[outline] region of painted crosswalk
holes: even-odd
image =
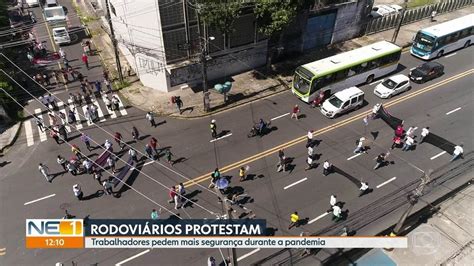
[[[58,101],[57,104],[59,111],[65,114],[65,119],[57,118],[57,123],[64,123],[67,132],[73,132],[75,129],[80,130],[85,127],[91,126],[94,124],[86,118],[87,107],[94,105],[97,111],[97,118],[96,122],[102,122],[124,116],[128,114],[120,98],[117,94],[113,95],[119,99],[119,110],[112,110],[107,108],[105,101],[106,95],[103,95],[97,98],[95,96],[91,96],[91,100],[89,104],[84,104],[81,106],[75,106],[71,99],[67,100],[66,102]],[[24,128],[27,146],[32,146],[35,142],[43,142],[47,140],[47,130],[42,131],[36,122],[36,118],[32,117],[24,122]],[[35,115],[42,121],[45,129],[52,125],[47,112],[38,108],[34,110]],[[76,120],[76,124],[72,125],[68,115],[70,109],[73,111]],[[104,107],[107,111],[103,111]]]

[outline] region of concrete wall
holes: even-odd
[[[371,0],[360,0],[354,3],[343,4],[338,7],[336,20],[332,39],[332,43],[337,43],[361,36],[364,32],[366,23]]]

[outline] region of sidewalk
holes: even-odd
[[[20,132],[20,129],[22,124],[23,123],[19,122],[15,124],[4,130],[3,128],[0,128],[0,153],[3,153],[5,149],[9,147],[14,143]]]
[[[232,89],[228,95],[228,102],[224,104],[224,97],[213,89],[214,83],[224,83],[209,81],[211,112],[203,112],[203,98],[201,92],[195,92],[190,88],[178,89],[169,93],[163,93],[144,86],[137,80],[136,76],[126,78],[132,84],[120,91],[121,95],[132,105],[145,111],[153,111],[158,114],[184,118],[196,118],[203,117],[246,104],[290,89],[294,69],[301,64],[313,61],[342,51],[346,51],[382,40],[391,40],[394,30],[390,30],[351,40],[328,49],[313,51],[302,56],[281,62],[273,65],[273,72],[279,74],[264,74],[264,68],[248,71],[228,78],[233,81]],[[438,16],[434,24],[427,19],[403,26],[399,33],[396,43],[403,47],[408,47],[411,43],[412,38],[419,29],[469,14],[474,11],[474,7],[470,6],[466,8]],[[115,67],[115,61],[111,40],[100,26],[101,20],[91,22],[87,25],[93,36],[93,42],[96,47],[101,47],[100,53],[105,68],[109,69],[112,74]],[[183,102],[185,111],[180,115],[175,105],[171,103],[171,96],[180,96]],[[82,0],[79,5],[83,11],[92,14],[92,9]],[[121,55],[122,68],[129,65],[125,58]]]

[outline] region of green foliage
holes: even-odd
[[[207,26],[214,27],[224,34],[228,34],[234,31],[233,24],[236,18],[238,18],[241,13],[242,3],[238,0],[198,0],[200,18]]]
[[[258,19],[259,31],[269,37],[275,35],[279,34],[288,26],[298,13],[301,10],[308,7],[312,4],[314,4],[314,0],[313,1],[307,0],[255,0],[255,6],[254,11]]]

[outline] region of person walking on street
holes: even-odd
[[[83,141],[86,146],[89,152],[90,151],[92,150],[90,143],[90,138],[87,134],[83,133],[82,133],[81,137],[81,141]]]
[[[104,85],[105,85],[107,89],[107,93],[111,93],[113,92],[112,90],[112,86],[108,79],[104,79]]]
[[[307,149],[308,156],[311,156],[311,158],[314,154],[314,150],[312,146],[308,146]]]
[[[177,190],[177,192],[180,196],[181,203],[183,207],[184,207],[187,201],[186,196],[185,198],[186,194],[186,191],[183,183],[179,183]]]
[[[129,149],[128,153],[131,159],[137,163],[138,163],[137,153],[135,149],[133,147]]]
[[[150,217],[152,220],[156,220],[159,219],[159,215],[158,211],[155,210],[157,209],[153,209],[150,215]]]
[[[181,109],[183,105],[183,103],[180,97],[181,96],[175,96],[174,99],[174,103],[176,104],[177,110],[178,110],[181,115],[182,113],[182,109]]]
[[[314,132],[313,130],[309,130],[307,134],[307,143],[306,145],[307,147],[312,145],[313,137],[313,132]]]
[[[402,151],[406,151],[410,150],[414,143],[414,139],[407,135],[403,146],[402,149]]]
[[[153,151],[150,145],[148,144],[146,144],[145,147],[145,151],[150,160],[154,160],[155,159],[153,153]]]
[[[332,220],[335,220],[333,221],[337,222],[342,219],[342,211],[341,207],[336,204],[337,205],[332,206],[333,211],[333,215]]]
[[[331,195],[330,198],[330,204],[331,208],[333,206],[337,203],[337,199],[336,195]]]
[[[112,108],[112,104],[109,98],[107,97],[109,96],[105,96],[104,98],[104,102],[106,106],[107,109],[111,111],[113,110]]]
[[[402,138],[398,136],[394,136],[393,138],[393,142],[391,146],[391,148],[392,150],[397,147],[399,147],[402,142],[401,139]]]
[[[332,172],[333,168],[332,164],[329,163],[328,160],[325,160],[323,164],[323,174],[326,176]]]
[[[116,171],[115,162],[114,158],[112,158],[112,155],[108,157],[106,163],[107,161],[107,164],[112,172],[113,173],[117,172]]]
[[[365,138],[363,137],[360,138],[360,139],[356,141],[356,145],[357,145],[354,151],[353,152],[353,153],[357,154],[355,153],[360,153],[362,152],[367,153],[367,152],[364,145]]]
[[[454,147],[453,156],[451,160],[449,161],[451,162],[459,158],[463,158],[463,145],[461,144],[462,145],[457,145]]]
[[[59,136],[57,132],[53,127],[50,131],[50,137],[54,139],[57,144],[62,144],[59,141]]]
[[[79,201],[82,201],[83,199],[83,193],[80,186],[77,184],[76,183],[73,187],[73,191],[74,195],[78,198]]]
[[[300,110],[298,105],[295,105],[292,110],[292,113],[290,119],[296,118],[294,119],[298,120],[298,115],[299,117]]]
[[[59,50],[59,54],[61,58],[66,59],[67,57],[66,53],[61,47]]]
[[[104,144],[105,149],[107,150],[111,149],[113,145],[111,141],[107,139],[106,140]]]
[[[279,161],[277,167],[277,172],[283,171],[286,172],[286,158],[283,150],[281,148],[278,153]]]
[[[359,197],[360,197],[370,192],[371,191],[369,187],[367,182],[360,182],[361,184]]]
[[[168,200],[168,203],[174,203],[174,199],[176,192],[175,186],[171,186],[169,190],[169,194],[170,200]]]
[[[147,111],[146,118],[150,123],[152,128],[153,127],[156,127],[156,124],[154,119],[154,115],[150,110],[148,113]]]
[[[298,227],[300,222],[300,218],[299,217],[298,212],[295,211],[295,212],[290,215],[290,223],[288,229],[290,229],[295,226],[297,226]]]
[[[171,166],[173,166],[174,162],[172,159],[173,155],[173,152],[172,154],[169,148],[168,149],[167,148],[165,152],[165,156],[167,163]]]
[[[68,171],[74,176],[78,175],[77,174],[77,169],[75,165],[73,163],[69,162],[68,162],[66,166]]]
[[[220,172],[218,168],[215,168],[214,172],[212,173],[211,174],[211,183],[209,184],[209,188],[211,188],[215,187],[215,183],[219,180],[221,175],[220,176]]]
[[[418,128],[419,127],[415,127],[411,126],[411,128],[410,126],[406,132],[406,136],[408,136],[412,138],[416,137],[414,136],[415,132]]]
[[[108,180],[104,180],[102,185],[103,185],[105,192],[108,195],[112,195],[113,193],[112,187],[112,183],[110,179],[106,179]]]
[[[211,134],[212,138],[216,139],[217,137],[217,129],[216,120],[214,119],[212,119],[210,124]]]
[[[94,179],[99,182],[100,185],[101,183],[101,181],[102,175],[100,170],[95,170],[93,174]]]
[[[60,155],[58,155],[57,158],[57,163],[63,167],[64,171],[65,171],[69,170],[67,168],[67,160],[65,158]]]
[[[84,52],[82,55],[82,62],[87,66],[85,67],[89,70],[90,69],[89,66],[89,61],[88,57]]]
[[[34,116],[36,124],[41,131],[42,132],[44,132],[44,124],[42,119],[40,118],[35,114],[34,115]]]
[[[49,168],[45,165],[41,163],[40,162],[38,168],[40,172],[43,175],[47,181],[51,183],[52,177],[53,179],[52,175],[49,174]]]
[[[384,165],[385,165],[386,161],[387,156],[388,158],[389,153],[385,154],[386,153],[381,153],[376,157],[373,159],[376,160],[376,164],[373,169],[375,170]]]
[[[123,137],[122,136],[119,132],[115,132],[114,137],[114,139],[122,151],[125,145],[123,141]]]
[[[245,167],[241,166],[243,167],[240,167],[239,172],[240,182],[246,181],[245,180],[246,178]]]
[[[310,155],[309,154],[306,161],[307,163],[307,168],[306,166],[305,171],[312,169],[314,167],[313,160],[312,156]]]
[[[421,134],[420,142],[421,144],[424,140],[427,135],[428,137],[429,132],[430,134],[429,129],[429,127],[426,127],[422,129]]]
[[[87,174],[92,174],[93,172],[93,166],[92,162],[88,159],[87,158],[82,162],[84,163],[82,163],[85,170]]]
[[[139,138],[139,133],[138,129],[134,126],[132,128],[132,132],[131,132],[133,140],[136,142],[138,142]]]
[[[71,149],[72,153],[76,156],[78,160],[82,160],[83,158],[82,154],[79,148],[74,144],[73,144]]]
[[[119,110],[120,106],[120,101],[118,97],[119,96],[113,95],[112,98],[112,103],[114,110]]]
[[[179,194],[180,193],[175,193],[174,198],[175,209],[178,210],[180,207],[181,209],[181,198]]]
[[[153,150],[157,158],[159,158],[159,154],[157,150],[157,146],[159,146],[158,142],[156,138],[152,137],[150,140],[149,144]]]

